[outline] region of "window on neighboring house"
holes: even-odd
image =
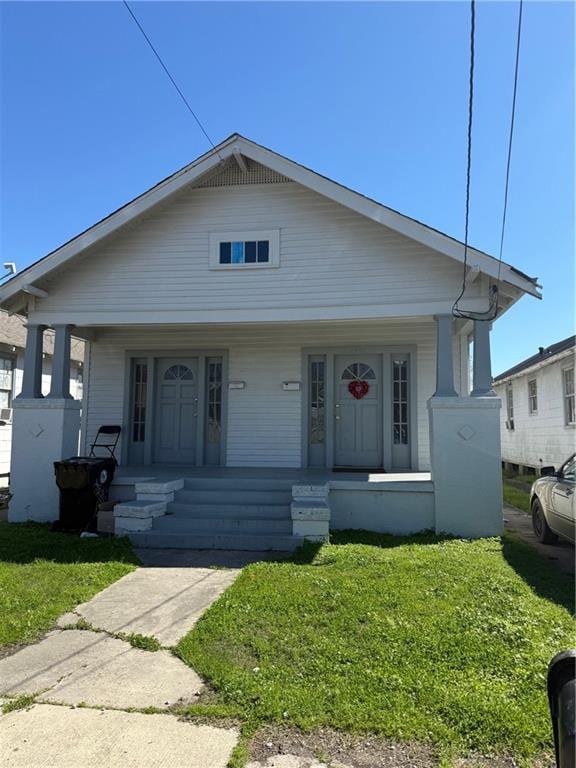
[[[14,359],[12,357],[1,355],[0,358],[0,408],[10,408],[12,404],[13,388]]]
[[[506,398],[507,420],[507,426],[509,430],[514,430],[514,414],[513,391],[513,386],[511,381],[508,381],[506,387]]]
[[[565,425],[572,425],[576,424],[575,396],[574,379],[574,367],[573,367],[562,370],[563,384],[564,411]]]
[[[210,234],[210,264],[212,268],[221,269],[270,267],[279,266],[279,231]]]
[[[529,413],[533,414],[537,413],[538,408],[537,389],[537,383],[536,379],[528,380],[528,397]]]

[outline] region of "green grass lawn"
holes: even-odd
[[[503,482],[503,498],[505,503],[515,507],[527,513],[530,513],[530,495],[528,490],[521,489],[511,484],[504,479]]]
[[[132,570],[138,562],[126,539],[81,539],[75,536],[51,532],[47,526],[36,524],[11,524],[0,521],[0,647],[32,642],[52,626],[58,616],[90,598],[99,591]]]
[[[439,540],[431,535],[402,538],[357,532],[335,534],[332,545],[305,548],[296,560],[250,565],[179,644],[178,654],[211,681],[217,692],[216,705],[237,712],[248,729],[264,721],[295,725],[307,730],[327,726],[359,732],[373,732],[402,741],[433,742],[446,757],[476,751],[509,754],[524,761],[552,747],[545,689],[547,663],[557,651],[574,646],[571,581],[528,547],[509,538],[473,541]]]

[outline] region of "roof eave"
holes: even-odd
[[[84,250],[97,244],[113,233],[215,168],[219,163],[238,152],[252,160],[261,163],[330,199],[380,224],[400,233],[462,263],[464,259],[464,247],[462,243],[424,224],[392,210],[373,200],[343,186],[283,156],[234,133],[214,148],[128,203],[15,276],[0,288],[0,305],[4,306],[23,289],[25,284],[32,285]],[[468,263],[483,272],[537,298],[541,298],[538,283],[513,267],[473,248],[468,248]]]

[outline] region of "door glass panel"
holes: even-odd
[[[173,380],[177,379],[186,380],[193,380],[193,374],[191,370],[186,366],[179,364],[175,364],[177,365],[170,366],[166,371],[164,375],[164,380]]]
[[[221,439],[222,423],[222,361],[207,361],[208,394],[207,409],[207,433],[206,438],[208,443],[219,443]]]
[[[319,360],[310,362],[310,442],[313,444],[323,444],[325,440],[325,364],[324,360]]]
[[[408,368],[406,360],[393,360],[393,441],[395,445],[408,445],[408,388],[407,384]]]
[[[132,413],[132,440],[136,443],[141,443],[145,441],[146,423],[147,378],[148,368],[146,361],[134,361],[133,368],[133,393],[132,400],[133,404]]]
[[[349,365],[344,371],[342,375],[342,380],[348,380],[363,379],[374,380],[376,377],[373,369],[368,365],[362,362],[356,362]]]

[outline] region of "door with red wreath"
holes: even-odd
[[[374,468],[382,466],[382,365],[380,355],[337,355],[335,361],[335,394],[334,465],[341,467],[359,467]]]

